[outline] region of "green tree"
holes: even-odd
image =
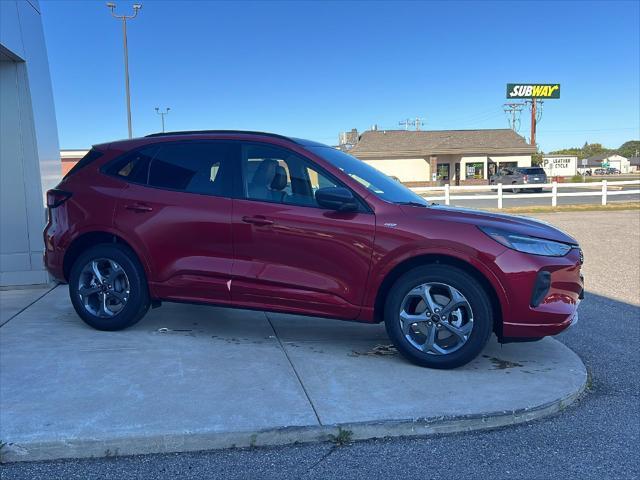
[[[631,140],[633,141],[628,141],[623,144],[618,148],[617,153],[624,157],[629,158],[640,155],[640,140]]]
[[[551,152],[552,154],[569,155],[574,155],[581,159],[603,154],[613,153],[614,151],[610,149],[603,147],[602,144],[596,143],[590,144],[586,142],[582,147],[575,147],[564,149],[558,150]]]
[[[531,160],[532,166],[538,166],[542,165],[542,159],[543,153],[538,152],[533,154],[532,153]]]

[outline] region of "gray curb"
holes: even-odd
[[[380,422],[366,422],[319,426],[286,427],[259,431],[233,432],[195,432],[160,435],[115,437],[103,439],[63,439],[47,442],[34,442],[26,444],[3,444],[0,448],[0,458],[3,463],[8,462],[35,461],[72,458],[106,457],[158,453],[170,453],[246,447],[271,446],[329,441],[342,430],[347,433],[348,440],[361,440],[390,437],[413,437],[491,429],[528,422],[558,413],[574,402],[586,389],[588,376],[586,370],[580,387],[573,393],[563,398],[530,408],[461,416],[425,418],[412,420],[392,420]]]

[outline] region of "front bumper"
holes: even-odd
[[[584,295],[584,282],[581,272],[581,258],[579,248],[574,248],[564,257],[538,257],[508,250],[496,260],[507,276],[505,282],[509,304],[508,311],[503,311],[502,338],[537,338],[558,334],[578,321],[577,309]],[[532,296],[540,276],[540,272],[549,272],[550,282],[548,290],[536,302],[532,302]]]

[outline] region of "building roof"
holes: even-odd
[[[403,157],[411,154],[423,156],[428,155],[464,153],[463,154],[477,153],[482,154],[514,154],[518,153],[531,154],[536,152],[535,146],[527,144],[524,138],[510,129],[486,129],[482,130],[451,130],[429,131],[385,130],[364,131],[359,138],[358,144],[351,149],[349,153],[359,157],[377,156],[396,157]]]

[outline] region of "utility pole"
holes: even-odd
[[[537,124],[541,119],[542,115],[543,101],[538,101],[535,97],[530,100],[525,101],[529,105],[531,112],[531,131],[530,144],[536,146],[536,134]]]
[[[116,15],[115,12],[116,4],[111,2],[106,4],[111,11],[111,15],[115,18],[122,21],[124,54],[125,78],[126,101],[127,109],[128,133],[129,138],[132,138],[132,127],[131,112],[130,91],[129,78],[128,57],[127,32],[126,25],[127,20],[135,18],[142,7],[142,5],[137,3],[133,5],[134,14],[129,16],[123,15]]]
[[[416,117],[415,121],[414,121],[413,125],[415,125],[416,129],[416,131],[420,131],[420,128],[424,123],[420,117]]]
[[[536,121],[537,99],[533,98],[531,102],[531,127],[530,144],[535,146],[536,144]]]
[[[405,130],[409,130],[409,126],[412,124],[411,120],[407,118],[408,119],[399,122],[399,125],[405,127]]]
[[[170,107],[167,107],[164,112],[160,111],[159,107],[155,107],[155,112],[161,116],[162,129],[162,133],[166,132],[165,131],[165,118],[163,117],[169,113],[170,109]]]
[[[524,107],[524,103],[505,103],[503,106],[504,112],[507,114],[508,118],[511,117],[510,121],[509,119],[510,128],[516,132],[520,129],[520,113]]]

